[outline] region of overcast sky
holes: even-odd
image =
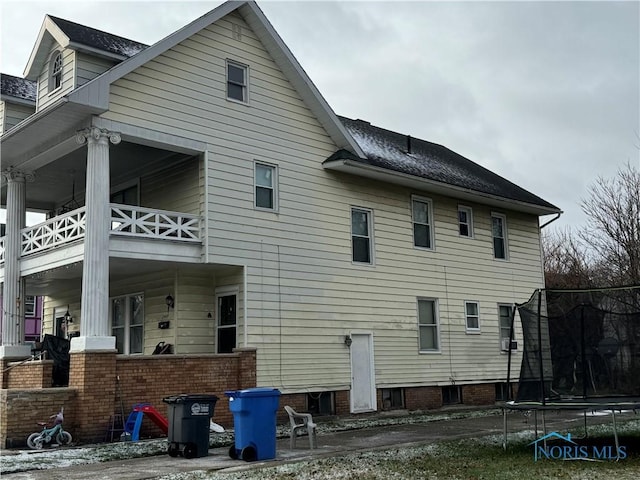
[[[627,162],[640,167],[640,2],[285,2],[263,1],[258,4],[337,114],[367,120],[376,125],[446,146],[559,206],[565,213],[553,227],[578,226],[586,223],[578,205],[598,176],[611,177]],[[149,44],[152,44],[222,3],[214,1],[178,2],[5,1],[1,5],[1,72],[21,76],[46,13]]]

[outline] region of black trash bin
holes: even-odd
[[[209,443],[210,419],[214,415],[214,410],[218,397],[212,395],[194,394],[183,394],[164,398],[163,402],[168,403],[168,455],[175,457],[181,454],[186,458],[204,457],[208,455]]]

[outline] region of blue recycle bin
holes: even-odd
[[[248,461],[274,459],[276,455],[276,417],[279,405],[280,390],[273,388],[253,388],[235,391],[228,391],[224,393],[229,399],[229,408],[234,418],[235,444],[229,449],[229,456],[234,459],[241,459]]]

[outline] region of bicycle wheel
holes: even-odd
[[[61,431],[57,436],[56,439],[58,444],[64,446],[64,445],[68,445],[72,442],[72,437],[70,433],[65,431]]]
[[[40,433],[37,432],[30,434],[27,440],[27,444],[31,449],[38,450],[43,448],[43,440]]]

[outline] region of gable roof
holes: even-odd
[[[24,72],[26,78],[30,80],[36,80],[51,49],[57,43],[62,48],[68,48],[110,59],[117,62],[121,62],[147,48],[145,44],[53,16],[46,15]]]
[[[35,106],[37,90],[37,83],[23,78],[5,74],[0,74],[0,92],[2,100],[8,100],[23,104]]]
[[[84,46],[89,48],[122,56],[128,58],[147,48],[148,45],[106,32],[53,16],[47,15],[62,31],[68,37],[70,44],[77,46]]]
[[[384,178],[384,172],[390,172],[426,181],[423,189],[432,190],[439,185],[443,193],[446,185],[463,192],[474,193],[498,199],[507,199],[523,206],[528,205],[539,213],[557,213],[561,211],[554,205],[444,146],[374,126],[367,121],[338,117],[365,154],[365,158],[361,158],[344,151],[338,151],[323,163],[326,168],[346,171],[348,166],[351,173],[374,177],[393,182],[393,175]]]
[[[359,156],[364,155],[358,145],[348,133],[331,108],[261,10],[254,1],[227,1],[189,24],[116,66],[70,93],[68,101],[107,109],[110,84],[148,62],[232,12],[237,11],[253,31],[290,82],[299,93],[307,105],[339,148],[347,149]]]

